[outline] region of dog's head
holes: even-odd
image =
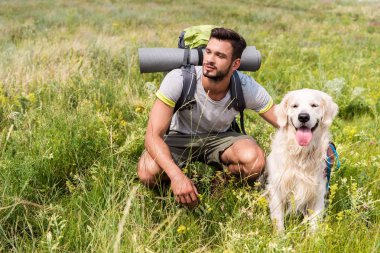
[[[331,125],[332,121],[338,112],[338,108],[337,104],[333,102],[332,97],[321,91],[309,89],[290,91],[283,99],[279,105],[277,106],[275,111],[277,118],[277,122],[281,129],[286,126],[293,127],[296,133],[296,140],[300,146],[308,146],[313,136],[313,133],[320,128],[326,128]]]

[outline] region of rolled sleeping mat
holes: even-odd
[[[140,71],[141,73],[162,72],[167,72],[182,66],[184,59],[185,49],[175,48],[139,48],[138,51],[139,57]],[[245,71],[256,71],[260,68],[261,62],[261,56],[259,51],[253,46],[248,46],[243,52],[241,59],[241,64],[238,70]],[[199,62],[198,52],[197,49],[191,49],[189,53],[189,63],[195,65],[202,65],[202,62]]]

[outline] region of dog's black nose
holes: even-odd
[[[303,123],[305,123],[309,121],[310,119],[310,115],[307,113],[300,113],[298,116],[298,120]]]

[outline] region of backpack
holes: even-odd
[[[179,34],[178,47],[179,48],[185,49],[183,61],[181,68],[183,76],[183,88],[180,97],[175,106],[174,111],[175,112],[187,109],[191,110],[195,103],[195,94],[197,82],[197,78],[194,64],[190,64],[189,57],[190,49],[198,49],[198,65],[202,65],[203,59],[203,49],[207,46],[211,31],[216,26],[206,25],[202,25],[200,26],[194,26],[187,28]],[[237,71],[234,71],[230,83],[230,91],[232,103],[229,105],[228,109],[234,108],[236,110],[240,113],[240,129],[235,118],[231,125],[230,129],[240,133],[246,134],[244,126],[244,114],[243,112],[246,107],[241,84],[241,81]]]

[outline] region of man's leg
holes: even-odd
[[[263,151],[257,144],[253,139],[240,139],[235,142],[222,153],[220,157],[222,162],[227,165],[228,169],[232,174],[239,175],[243,178],[251,180],[255,179],[259,177],[265,166],[265,155]]]
[[[147,151],[144,151],[139,160],[137,168],[137,173],[140,180],[140,181],[146,185],[151,187],[157,185],[157,182],[158,184],[160,180],[168,180],[167,176],[154,160],[149,154]]]
[[[329,146],[327,150],[327,157],[331,158],[330,159],[330,160],[326,162],[330,164],[327,164],[328,167],[330,165],[332,169],[334,164],[335,158],[335,156],[333,151],[331,147]],[[335,147],[333,148],[336,149],[334,144],[331,144]]]
[[[196,156],[196,151],[199,147],[200,144],[193,143],[193,139],[194,139],[192,135],[179,134],[175,133],[171,133],[165,137],[165,141],[169,148],[172,156],[177,165],[181,168],[190,162],[192,158],[192,156]],[[165,181],[169,181],[169,179],[165,172],[159,166],[146,150],[144,150],[143,154],[142,154],[138,163],[137,169],[137,173],[139,178],[141,182],[148,186],[153,186],[159,184],[161,180]]]

